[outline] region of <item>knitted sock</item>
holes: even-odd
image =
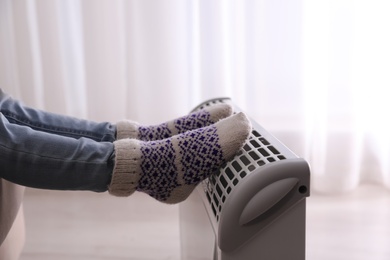
[[[145,141],[160,140],[191,130],[203,127],[214,123],[231,115],[232,113],[232,107],[228,104],[222,103],[207,107],[201,110],[179,118],[174,120],[169,121],[159,125],[147,126],[143,126],[137,123],[137,122],[125,120],[117,123],[117,139],[132,138]]]
[[[189,131],[166,139],[155,141],[142,141],[135,139],[123,139],[114,142],[115,148],[115,164],[109,189],[110,194],[118,196],[129,196],[136,190],[144,192],[156,199],[169,204],[181,202],[187,198],[195,187],[199,183],[215,171],[220,168],[223,163],[232,159],[242,146],[249,135],[251,130],[251,123],[243,113],[239,113],[209,126]]]

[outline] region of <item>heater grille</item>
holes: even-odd
[[[253,125],[253,129],[249,138],[243,147],[239,152],[234,159],[222,166],[220,170],[204,181],[202,183],[205,193],[217,222],[219,221],[221,211],[225,201],[231,192],[240,182],[243,179],[256,169],[264,165],[274,162],[286,159],[287,156],[291,158],[290,154],[286,155],[282,151],[274,146],[272,143],[273,136],[264,136],[257,130],[262,128],[252,121]],[[205,103],[195,109],[196,110],[219,103],[229,102],[231,99],[216,99]]]
[[[188,260],[201,259],[236,260],[279,259],[301,260],[305,259],[305,229],[306,199],[310,194],[310,168],[306,161],[295,154],[281,142],[255,121],[251,120],[252,130],[248,139],[235,157],[223,165],[208,178],[201,183],[186,201],[180,204],[180,219],[182,259]],[[196,107],[193,111],[220,103],[228,103],[232,105],[235,114],[243,111],[228,98],[220,98],[207,101]]]
[[[203,186],[208,200],[211,206],[214,215],[219,222],[219,219],[221,210],[226,199],[234,188],[243,179],[257,168],[269,163],[286,159],[286,157],[282,154],[264,137],[257,131],[253,130],[247,142],[233,160],[227,163],[215,174],[214,174],[203,182]]]

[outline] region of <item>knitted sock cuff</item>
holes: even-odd
[[[124,120],[119,122],[116,124],[117,131],[117,134],[116,139],[118,140],[128,138],[134,138],[134,139],[138,138],[139,133],[138,128],[139,130],[139,124],[136,122],[128,120]]]
[[[140,177],[141,152],[140,149],[139,141],[134,139],[124,139],[114,142],[115,152],[115,163],[110,184],[108,190],[110,194],[123,197],[125,196],[129,196],[135,191],[139,181]]]

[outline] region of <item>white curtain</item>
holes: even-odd
[[[361,183],[373,182],[390,188],[390,125],[389,121],[390,53],[390,2],[386,0],[213,0],[128,0],[0,0],[0,86],[7,92],[34,107],[93,120],[106,120],[113,121],[128,118],[147,124],[161,122],[186,113],[202,101],[216,97],[228,96],[254,119],[279,138],[300,156],[308,160],[312,168],[312,187],[314,191],[333,193],[354,189]]]

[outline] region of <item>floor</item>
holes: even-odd
[[[312,260],[332,259],[333,260],[386,260],[390,259],[390,191],[376,186],[365,186],[349,194],[331,197],[314,195],[308,200],[307,217],[307,259]]]
[[[47,191],[43,192],[27,191],[24,204],[27,230],[25,249],[20,260],[93,260],[101,260],[105,259],[116,260],[122,259],[131,260],[180,260],[178,206],[166,205],[155,201],[143,194],[137,193],[128,198],[119,198],[111,196],[106,193],[100,194],[89,192],[63,192]]]
[[[142,194],[138,193],[129,198],[117,198],[104,194],[98,194],[87,192],[63,192],[27,190],[24,204],[26,217],[27,233],[26,245],[21,260],[47,260],[51,259],[64,260],[76,259],[91,260],[99,260],[108,259],[113,260],[126,259],[149,260],[153,259],[166,260],[180,260],[180,247],[178,206],[166,205],[157,202]],[[386,260],[390,259],[390,191],[374,186],[364,186],[353,192],[348,194],[334,196],[322,196],[314,193],[308,200],[307,215],[307,260],[314,260]]]

